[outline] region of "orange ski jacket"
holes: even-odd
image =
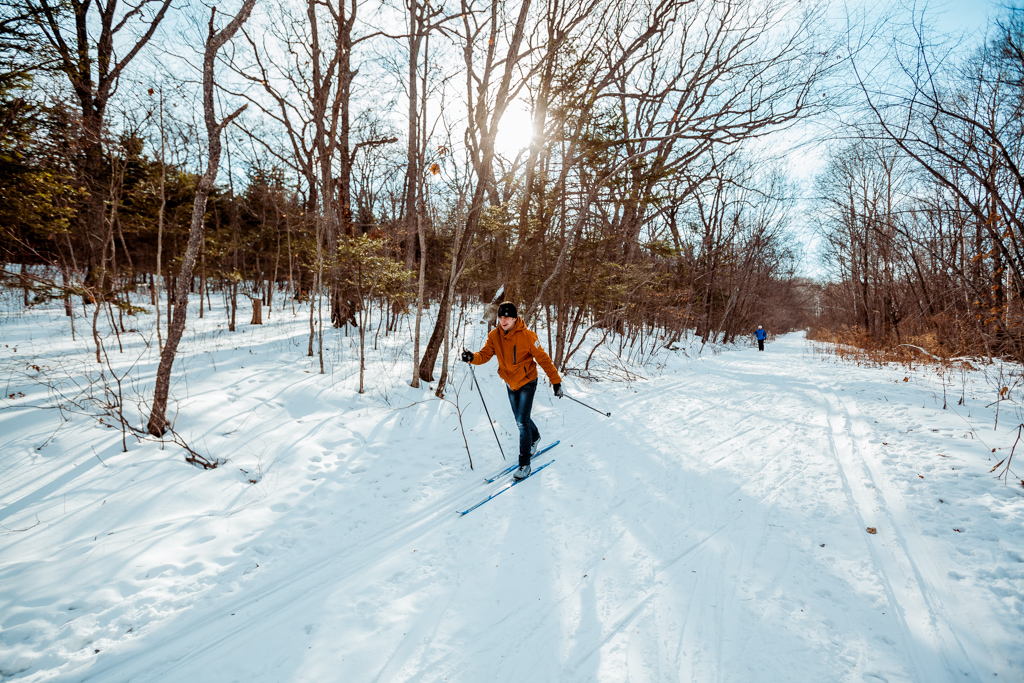
[[[517,318],[512,328],[506,333],[499,326],[490,332],[482,349],[474,354],[472,364],[479,365],[487,363],[493,355],[498,357],[498,374],[513,391],[538,378],[537,363],[541,365],[552,384],[560,384],[562,380],[548,354],[541,348],[536,334],[527,329],[521,318]]]

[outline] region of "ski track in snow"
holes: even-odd
[[[82,427],[77,450],[64,435],[45,449],[33,450],[53,430],[38,413],[0,412],[5,441],[0,516],[0,538],[0,680],[113,681],[907,681],[1023,681],[1024,494],[988,475],[992,456],[975,439],[989,412],[973,428],[934,396],[937,379],[925,368],[904,384],[905,369],[846,366],[819,357],[798,334],[780,338],[763,353],[741,347],[690,359],[665,352],[663,369],[649,380],[626,383],[565,381],[571,395],[612,412],[610,419],[539,390],[534,416],[546,442],[561,438],[552,466],[464,517],[454,514],[488,495],[480,479],[502,465],[476,393],[453,378],[477,469],[470,472],[452,408],[402,384],[405,361],[392,362],[386,339],[379,363],[368,363],[370,397],[353,394],[356,378],[340,356],[334,380],[294,366],[304,321],[295,322],[230,339],[199,325],[211,367],[199,352],[174,389],[194,442],[237,451],[229,465],[208,474],[180,466],[180,452],[148,443],[122,454],[102,427]],[[477,372],[509,457],[516,457],[504,388],[487,365]],[[1010,451],[1013,429],[988,425],[984,443]],[[31,327],[18,354],[46,336]],[[331,353],[352,355],[351,342],[333,341]]]

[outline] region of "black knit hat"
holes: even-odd
[[[513,303],[506,301],[499,305],[497,313],[498,317],[507,317],[514,318],[518,317],[517,309]]]

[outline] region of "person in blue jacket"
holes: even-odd
[[[756,337],[758,344],[759,351],[764,351],[764,345],[767,334],[763,327],[759,325],[756,331]]]

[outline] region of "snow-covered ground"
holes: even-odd
[[[68,321],[57,308],[21,312],[9,304],[0,321],[0,370],[0,679],[26,681],[582,681],[1024,681],[1024,493],[1018,477],[1005,484],[988,471],[1011,451],[1021,418],[1010,402],[1003,402],[995,430],[995,387],[980,372],[939,375],[931,368],[864,367],[836,362],[794,333],[769,343],[763,354],[750,347],[661,352],[648,367],[623,366],[602,346],[591,361],[599,381],[566,377],[566,392],[613,415],[608,418],[566,399],[555,399],[542,378],[533,415],[546,441],[560,439],[550,467],[462,518],[457,513],[495,490],[482,479],[505,465],[464,365],[456,363],[445,402],[408,386],[411,368],[408,325],[397,335],[369,339],[366,394],[358,394],[357,338],[332,331],[326,337],[327,375],[306,354],[308,316],[275,311],[266,325],[227,333],[222,309],[199,321],[194,310],[175,370],[175,429],[195,450],[227,462],[212,472],[187,465],[180,446],[129,439],[124,453],[119,429],[91,417],[105,393],[86,377],[100,368],[85,342],[70,340]],[[112,336],[105,341],[116,369],[136,365],[123,390],[133,423],[146,419],[131,401],[148,397],[158,355],[139,333],[128,333],[123,355]],[[514,458],[514,422],[493,363],[476,370],[507,454]],[[458,410],[477,469],[470,471]],[[479,345],[480,326],[466,325],[463,333]],[[133,320],[150,338],[151,315]]]

